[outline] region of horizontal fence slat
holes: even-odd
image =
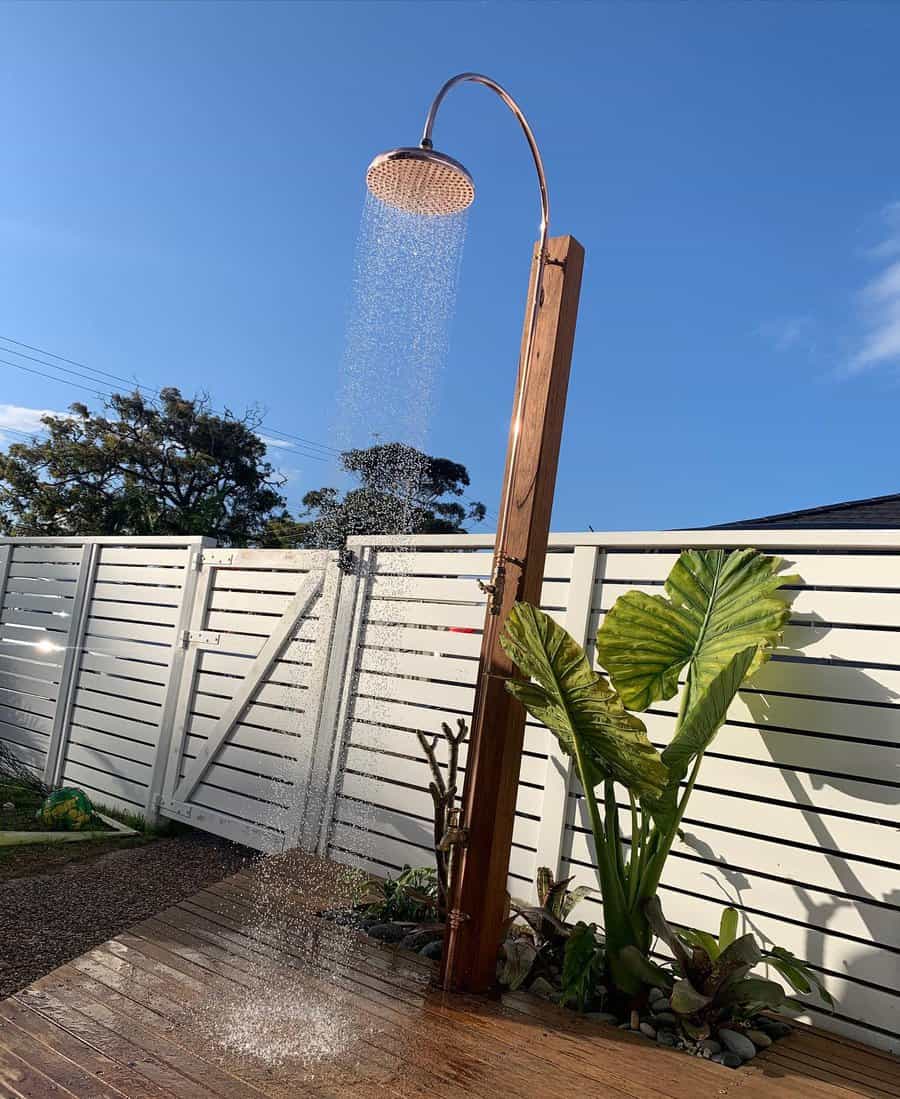
[[[405,810],[422,814],[430,813],[433,806],[432,799],[427,791],[430,775],[426,760],[402,759],[355,747],[351,744],[346,756],[345,775],[352,771],[361,789],[371,780],[374,789],[383,793],[386,786],[396,785],[396,790],[392,792],[392,804],[397,804]],[[517,805],[520,812],[539,816],[541,811],[542,790],[530,787],[520,787]],[[379,796],[379,803],[386,804]]]
[[[441,723],[446,721],[453,726],[460,715],[469,723],[471,717],[468,713],[461,715],[449,710],[433,709],[385,700],[360,697],[355,700],[353,711],[354,720],[386,727],[395,727],[414,731],[418,730],[434,734],[440,729]],[[549,733],[542,728],[534,725],[526,725],[524,740],[524,752],[546,755]]]
[[[63,773],[63,780],[66,785],[75,785],[84,788],[95,802],[105,796],[118,800],[130,811],[143,810],[146,794],[146,785],[72,761],[67,761]]]
[[[183,582],[184,572],[183,568],[173,568],[146,566],[137,566],[105,564],[101,561],[97,566],[96,577],[97,583],[119,583],[133,585],[137,588],[145,587],[149,590],[158,586],[164,586],[180,588]]]
[[[55,697],[48,697],[35,693],[26,693],[9,689],[0,689],[0,709],[16,709],[29,714],[42,715],[52,719],[55,709]]]
[[[23,729],[30,730],[49,736],[51,731],[52,720],[46,716],[31,709],[24,710],[4,705],[0,700],[0,722],[19,727]]]
[[[900,566],[897,555],[872,553],[861,554],[803,553],[787,550],[783,554],[782,574],[799,574],[803,586],[820,586],[883,589],[900,589]],[[619,552],[613,550],[607,553],[605,576],[612,582],[664,581],[677,560],[677,553]]]
[[[121,621],[97,616],[93,614],[88,618],[87,631],[88,637],[118,638],[131,641],[142,641],[159,645],[171,645],[174,641],[174,627],[170,625],[160,625],[131,621]]]
[[[339,797],[336,809],[338,820],[356,833],[356,849],[375,854],[381,847],[380,839],[376,841],[372,833],[401,841],[415,848],[408,861],[414,865],[433,865],[433,823],[429,820],[420,820],[389,809],[352,802]],[[514,844],[510,861],[510,873],[529,881],[534,877],[533,853],[519,846],[516,832],[514,828]],[[518,828],[520,818],[515,822]]]
[[[19,660],[11,664],[4,660],[0,664],[0,689],[17,691],[27,694],[34,694],[46,698],[56,699],[59,683],[58,668],[36,664],[28,665],[24,668]]]
[[[492,554],[488,552],[440,552],[416,551],[402,552],[380,551],[375,555],[374,570],[376,574],[390,574],[404,576],[437,576],[454,577],[465,576],[487,578],[491,573]],[[544,574],[546,580],[567,580],[571,578],[572,553],[551,553],[547,555]]]
[[[486,597],[475,578],[455,579],[447,578],[376,575],[372,581],[371,590],[373,599],[430,601],[471,604],[479,606],[483,617]],[[547,607],[565,607],[568,593],[568,581],[544,581],[541,593],[541,605]]]
[[[388,779],[394,777],[403,782],[417,784],[422,788],[427,788],[430,776],[427,770],[427,762],[413,733],[407,731],[381,730],[369,725],[355,724],[351,731],[348,746],[348,766],[365,774],[373,773]],[[519,781],[540,789],[546,766],[545,758],[522,753]],[[464,744],[460,747],[459,762],[461,775],[465,773],[468,747]],[[439,765],[446,774],[446,750],[439,744],[437,750]],[[350,762],[350,755],[356,752],[355,762]]]
[[[101,682],[110,681],[109,689],[116,688],[127,692],[133,690],[136,683],[141,689],[142,693],[153,696],[153,700],[161,701],[164,694],[168,675],[167,665],[114,657],[88,652],[81,652],[81,670],[85,678],[85,685],[89,685],[90,679],[89,673]]]
[[[73,588],[77,580],[79,568],[78,563],[64,564],[19,562],[14,555],[10,563],[9,574],[11,578],[25,577],[37,580],[62,581],[70,583]]]
[[[162,567],[168,566],[185,567],[187,552],[186,547],[174,549],[170,549],[157,546],[125,546],[105,545],[100,547],[100,564],[105,565],[121,565]]]
[[[226,613],[270,614],[279,616],[283,614],[295,592],[271,593],[225,591],[215,588],[211,593],[209,606],[211,610]],[[298,577],[298,587],[303,578]]]
[[[72,710],[71,721],[73,726],[80,726],[85,729],[92,729],[121,735],[146,744],[156,744],[158,735],[158,726],[133,720],[120,715],[112,715],[107,712],[76,705]]]
[[[91,603],[90,615],[96,619],[115,619],[129,624],[140,623],[162,624],[168,626],[174,626],[178,618],[178,606],[162,605],[146,602],[122,602],[99,598],[95,595]]]
[[[77,687],[75,694],[75,704],[80,707],[104,712],[113,718],[125,718],[146,723],[151,726],[157,725],[160,718],[160,708],[158,704],[130,698],[120,691],[112,694],[92,689],[91,685]]]
[[[843,935],[872,943],[881,948],[900,950],[900,923],[897,906],[884,905],[882,897],[850,900],[839,893],[802,886],[798,881],[782,881],[749,869],[733,869],[729,864],[700,859],[685,843],[677,843],[666,867],[663,879],[666,884],[708,898],[722,906],[733,904],[749,911],[748,919],[754,919],[753,912],[776,913],[778,918],[830,932],[834,944],[841,945]],[[588,833],[568,829],[564,841],[564,857],[580,865],[579,875],[582,883],[597,887],[593,840]],[[621,816],[624,836],[630,834],[625,812]],[[884,973],[871,979],[883,981]],[[766,870],[777,872],[778,867],[770,866]],[[764,850],[756,847],[757,856]]]
[[[8,618],[17,611],[24,610],[59,615],[70,614],[74,600],[70,596],[62,597],[53,593],[26,594],[14,593],[8,593],[3,601],[3,612],[4,618]]]

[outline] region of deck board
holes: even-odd
[[[293,854],[281,867],[244,872],[202,891],[54,971],[0,1004],[0,1099],[284,1099],[301,1094],[316,1099],[425,1099],[468,1099],[495,1094],[576,1099],[589,1095],[620,1099],[686,1099],[739,1096],[743,1099],[883,1099],[900,1094],[900,1066],[892,1056],[819,1030],[800,1028],[737,1072],[651,1044],[631,1034],[595,1024],[526,994],[507,994],[500,1001],[445,995],[432,987],[433,966],[416,955],[375,945],[314,916],[317,910],[333,903],[347,890],[335,865]],[[248,1000],[268,1005],[273,990],[290,998],[272,1003],[322,1004],[350,1027],[354,1040],[322,1061],[289,1057],[278,1063],[235,1050],[215,1038],[217,1017]],[[260,873],[277,900],[262,910]]]

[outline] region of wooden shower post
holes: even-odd
[[[506,692],[505,683],[517,671],[498,643],[508,612],[518,599],[539,605],[565,408],[584,257],[583,247],[569,235],[548,240],[548,258],[524,402],[518,458],[512,483],[504,481],[513,501],[504,545],[499,547],[509,564],[499,614],[486,613],[462,804],[462,825],[468,830],[467,845],[456,849],[442,981],[445,988],[461,992],[484,993],[496,983],[496,960],[506,913],[507,880],[525,722],[525,710]],[[537,254],[535,250],[528,301],[537,271]]]

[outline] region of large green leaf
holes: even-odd
[[[739,1005],[745,1008],[750,1007],[763,1007],[775,1009],[781,1007],[786,998],[783,988],[776,982],[762,978],[748,978],[727,986],[721,994],[720,1000],[723,1005]]]
[[[736,653],[704,691],[695,691],[672,740],[662,753],[662,760],[668,770],[667,784],[662,796],[650,806],[655,818],[663,828],[675,826],[679,789],[692,759],[703,754],[724,722],[732,701],[756,656],[756,648],[750,647]]]
[[[594,926],[579,922],[573,930],[565,945],[563,967],[561,977],[561,990],[560,1001],[563,1005],[574,999],[579,1010],[583,1011],[593,994],[602,972],[603,956],[602,946],[596,935]]]
[[[675,982],[670,995],[671,1008],[677,1014],[691,1015],[701,1010],[712,1002],[713,997],[697,991],[688,979],[682,978]]]
[[[626,707],[641,712],[658,700],[675,696],[681,671],[689,665],[690,693],[702,695],[736,655],[750,647],[755,652],[747,673],[751,674],[765,661],[780,637],[789,613],[787,603],[775,594],[780,586],[798,582],[798,577],[777,575],[782,559],[766,556],[751,548],[727,553],[722,550],[688,550],[681,553],[664,586],[669,597],[631,591],[620,597],[607,615],[597,635],[597,655]]]
[[[644,984],[661,988],[668,988],[672,983],[672,974],[652,962],[633,945],[627,945],[619,953],[618,957],[622,966],[632,974],[639,981]]]
[[[505,651],[523,673],[536,682],[508,681],[507,688],[525,707],[527,711],[556,735],[564,751],[572,757],[580,756],[587,765],[594,785],[606,777],[616,779],[641,798],[656,799],[661,795],[668,774],[640,719],[626,711],[618,695],[605,678],[595,671],[581,646],[549,616],[529,604],[517,603],[510,612],[501,642]]]

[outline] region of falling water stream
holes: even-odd
[[[367,194],[357,247],[352,298],[340,375],[338,407],[331,443],[339,451],[398,441],[417,451],[425,451],[441,374],[445,363],[467,221],[466,213],[442,217],[426,217],[395,210]],[[303,1064],[312,1075],[339,1057],[344,1063],[367,1034],[363,1023],[346,1008],[336,966],[328,958],[352,959],[356,941],[354,934],[330,923],[318,943],[290,916],[292,896],[314,891],[324,883],[306,880],[307,868],[285,873],[285,857],[265,858],[255,871],[254,936],[293,956],[296,972],[259,958],[260,985],[228,1000],[211,1002],[203,1013],[203,1027],[211,1038],[231,1054],[270,1066],[290,1062]],[[375,503],[371,497],[355,501],[354,526],[402,535],[410,533],[412,514],[409,499],[423,472],[412,453],[398,461],[396,451],[384,467],[373,472],[381,490]],[[285,755],[271,781],[269,820],[274,831],[290,833],[303,811],[304,785],[291,783],[298,759]],[[379,698],[370,699],[367,748],[409,751],[411,732],[392,733],[378,717]],[[364,858],[371,843],[372,806],[361,800],[347,801],[359,841],[355,851]],[[402,654],[385,649],[383,702],[390,698],[390,673],[402,674]],[[310,669],[298,663],[293,682],[285,685],[285,697],[294,700]],[[297,744],[313,736],[306,713],[297,712]],[[304,967],[300,954],[314,952],[315,966]],[[402,599],[402,576],[392,594]],[[362,881],[358,871],[348,871],[348,880]],[[323,544],[333,542],[326,529]]]

